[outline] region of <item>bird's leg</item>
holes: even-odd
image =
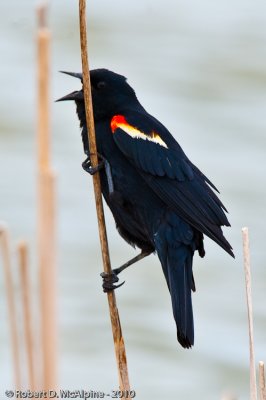
[[[125,281],[118,285],[114,285],[114,283],[117,283],[119,279],[117,275],[123,271],[125,269],[131,265],[139,261],[153,252],[151,251],[145,251],[143,250],[140,254],[131,259],[118,268],[112,270],[111,274],[107,274],[104,272],[100,274],[103,279],[103,283],[102,287],[104,292],[109,292],[107,291],[113,290],[121,286],[125,283]]]
[[[84,162],[82,164],[82,168],[91,175],[93,175],[97,172],[98,172],[104,168],[107,178],[109,193],[111,195],[114,191],[113,178],[112,180],[111,168],[109,163],[102,155],[98,153],[98,156],[100,160],[99,164],[95,167],[92,167],[90,157],[90,155],[88,155]]]
[[[119,274],[125,269],[131,265],[141,260],[152,253],[152,251],[144,250],[142,250],[141,253],[128,261],[121,266],[115,269],[113,269],[113,272],[117,275]]]

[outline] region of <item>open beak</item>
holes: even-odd
[[[56,100],[56,102],[62,101],[75,100],[83,100],[83,90],[79,90],[81,91],[77,91],[71,92],[71,93]],[[75,77],[80,79],[83,84],[83,82],[82,74],[78,73],[63,71],[59,71],[59,72]]]
[[[58,72],[62,73],[75,77],[80,79],[83,84],[83,80],[82,73],[69,72],[65,71],[60,71]]]

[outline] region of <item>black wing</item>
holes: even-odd
[[[123,114],[114,116],[111,122],[111,126],[114,140],[120,150],[137,169],[147,183],[166,204],[187,222],[216,242],[230,254],[234,256],[230,245],[223,236],[221,225],[230,226],[225,213],[226,209],[211,188],[218,190],[199,169],[192,164],[168,130],[158,121],[147,113],[129,111]]]

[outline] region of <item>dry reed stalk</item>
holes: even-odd
[[[259,386],[260,400],[266,400],[266,391],[265,378],[264,363],[265,362],[261,361],[259,363]]]
[[[10,241],[8,229],[1,223],[0,230],[0,241],[2,253],[4,271],[4,275],[8,308],[8,312],[10,328],[13,361],[14,377],[16,391],[21,389],[21,378],[20,361],[19,344],[17,323],[15,301],[15,291],[12,277],[11,264]]]
[[[252,299],[251,286],[251,275],[250,258],[249,239],[248,228],[242,228],[243,248],[244,262],[245,278],[246,288],[247,306],[248,314],[249,338],[250,360],[250,400],[257,400],[256,370],[255,365],[254,346],[253,323]]]
[[[37,60],[38,64],[37,68],[38,78],[38,127],[37,131],[38,151],[38,165],[45,170],[49,168],[50,156],[50,127],[49,90],[50,57],[50,47],[51,35],[46,22],[47,4],[43,3],[37,10],[38,23],[37,42]]]
[[[81,55],[82,61],[83,81],[86,115],[88,138],[90,146],[91,158],[91,163],[93,167],[97,166],[98,162],[94,123],[93,114],[91,91],[88,57],[87,46],[86,19],[86,0],[79,0],[80,32]],[[113,336],[119,379],[119,383],[121,391],[129,391],[130,389],[125,348],[116,301],[115,293],[112,291],[107,293]],[[105,223],[101,192],[100,176],[97,172],[93,177],[94,189],[100,239],[103,263],[104,272],[109,274],[111,271],[111,267]]]
[[[35,381],[34,354],[34,348],[32,327],[31,302],[31,290],[29,278],[29,271],[28,248],[28,244],[24,241],[20,241],[17,246],[19,263],[20,275],[20,281],[22,300],[23,315],[24,327],[24,334],[26,346],[26,351],[28,371],[28,382],[29,384],[28,389],[32,390],[36,390]]]
[[[41,338],[43,378],[42,389],[48,390],[57,388],[57,330],[56,307],[56,277],[55,254],[55,176],[50,166],[50,113],[49,104],[50,100],[49,91],[50,42],[51,36],[46,23],[47,4],[43,4],[37,11],[38,21],[37,43],[38,51],[38,118],[37,135],[38,157],[38,242],[39,264],[40,294],[41,322]]]
[[[42,356],[43,368],[43,388],[46,390],[55,390],[57,387],[57,329],[56,306],[56,279],[55,256],[55,180],[52,172],[44,172],[39,174],[39,271],[40,293],[41,323]]]

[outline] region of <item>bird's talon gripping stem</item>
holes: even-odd
[[[119,279],[118,276],[122,271],[138,261],[139,261],[150,254],[151,254],[152,250],[142,250],[140,254],[128,261],[118,268],[112,270],[110,274],[107,274],[104,272],[100,274],[103,279],[103,283],[102,288],[103,286],[103,291],[106,292],[113,290],[121,286],[125,283],[125,281],[118,285],[114,285],[114,283],[117,283]]]
[[[109,194],[112,194],[114,191],[114,186],[111,172],[111,168],[109,162],[102,155],[98,153],[98,157],[100,161],[98,165],[94,167],[92,167],[90,157],[90,155],[88,155],[84,162],[82,164],[82,168],[91,175],[93,175],[97,172],[98,172],[104,168],[106,174],[108,185],[109,190]]]
[[[104,166],[104,161],[100,161],[100,162],[96,167],[92,167],[90,157],[88,156],[82,164],[82,168],[91,175],[94,175],[95,173],[100,171]]]
[[[104,272],[99,275],[103,278],[103,285],[102,283],[103,290],[105,293],[111,291],[120,287],[125,283],[125,281],[118,285],[115,285],[113,284],[119,281],[119,279],[116,274],[112,271],[111,274],[108,274]]]

